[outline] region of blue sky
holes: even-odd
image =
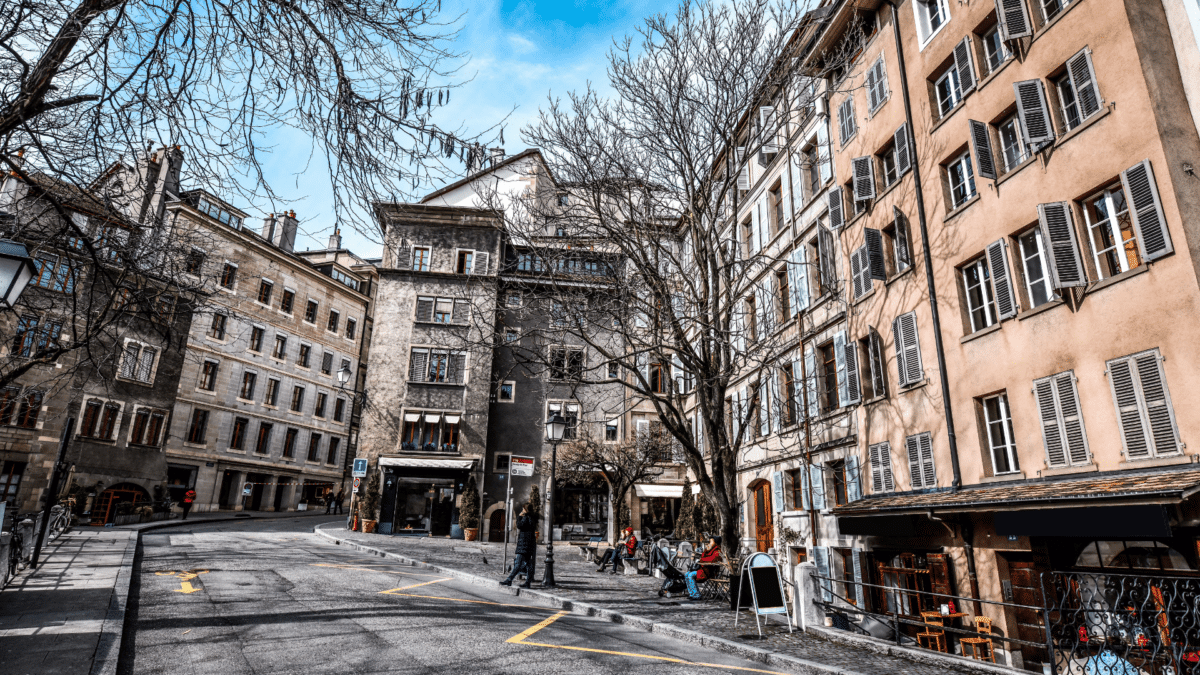
[[[442,128],[463,127],[466,132],[482,130],[511,113],[505,129],[505,149],[509,155],[525,149],[518,130],[535,116],[549,94],[561,95],[584,87],[589,81],[606,90],[605,55],[613,40],[632,33],[647,15],[673,11],[678,0],[626,0],[621,2],[526,0],[442,0],[444,18],[463,14],[456,50],[467,54],[469,58],[460,75],[473,81],[454,92],[451,104],[439,110]],[[308,143],[278,142],[268,170],[268,178],[281,194],[303,200],[293,206],[303,223],[297,249],[324,248],[334,225],[326,169],[315,161],[308,164]],[[378,256],[379,246],[347,228],[343,232],[343,245],[364,256]]]

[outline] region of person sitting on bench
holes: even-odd
[[[718,572],[716,564],[720,557],[720,551],[721,537],[715,536],[710,538],[709,542],[699,557],[699,565],[696,570],[688,572],[686,578],[689,598],[693,600],[700,600],[702,597],[699,591],[697,584],[711,577],[717,576]]]
[[[616,574],[618,561],[624,566],[623,560],[633,558],[636,552],[638,540],[634,534],[632,528],[626,528],[623,532],[624,538],[617,545],[605,552],[596,571],[602,573],[604,569],[611,561],[612,565],[612,574]]]

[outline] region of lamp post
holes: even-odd
[[[546,588],[552,588],[556,586],[554,578],[553,535],[554,505],[557,491],[556,482],[557,448],[563,437],[568,421],[555,411],[546,422],[547,435],[552,445],[551,479],[549,489],[548,511],[549,533],[545,562],[545,568],[542,586]]]
[[[366,399],[365,391],[360,393],[356,387],[351,393],[351,402],[350,419],[347,424],[347,457],[343,464],[342,486],[340,489],[344,490],[346,475],[346,467],[354,459],[348,455],[352,444],[351,437],[355,430],[353,427],[354,411],[356,405],[365,405]],[[352,374],[347,366],[343,366],[337,373],[340,391],[345,391],[345,385],[350,381]],[[353,516],[356,500],[356,493],[352,492],[350,508],[347,513],[349,518]]]
[[[0,239],[0,289],[3,293],[0,297],[0,305],[12,308],[33,277],[37,270],[24,245],[17,242],[5,239]]]

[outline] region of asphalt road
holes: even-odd
[[[507,673],[529,675],[544,673],[601,674],[774,673],[765,665],[597,619],[566,614],[490,588],[473,585],[339,547],[312,534],[313,525],[345,518],[308,517],[192,525],[145,533],[138,575],[131,593],[130,617],[121,668],[126,674],[235,675],[246,673]]]

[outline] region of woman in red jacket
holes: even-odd
[[[628,527],[622,532],[625,538],[614,547],[606,552],[602,558],[599,566],[596,572],[602,572],[609,562],[612,561],[612,574],[616,574],[617,565],[619,561],[624,567],[623,559],[629,559],[633,558],[636,552],[638,541],[632,528]]]
[[[697,570],[686,573],[686,581],[690,600],[700,600],[701,596],[697,584],[718,574],[717,563],[720,557],[720,544],[722,539],[718,536],[713,536],[705,548],[701,553]]]

